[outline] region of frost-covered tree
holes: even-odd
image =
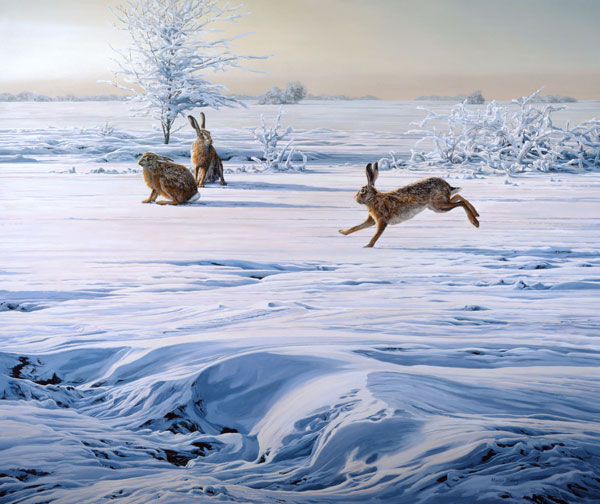
[[[176,118],[192,108],[209,106],[214,107],[244,105],[238,100],[222,93],[227,90],[223,85],[215,84],[206,79],[206,74],[213,71],[225,70],[230,67],[239,67],[242,60],[256,57],[236,55],[231,50],[230,43],[239,37],[221,37],[215,27],[218,22],[238,20],[241,16],[239,7],[220,6],[217,0],[126,0],[124,4],[113,11],[123,28],[129,32],[131,44],[127,51],[116,50],[118,68],[114,74],[130,87],[117,83],[111,84],[134,93],[128,101],[134,104],[133,110],[138,114],[150,114],[161,123],[165,144],[169,143],[172,126]]]

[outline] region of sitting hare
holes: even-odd
[[[174,163],[171,158],[150,152],[145,152],[137,163],[143,167],[143,174],[145,182],[152,190],[151,194],[147,199],[142,201],[142,203],[149,203],[155,201],[159,195],[169,199],[156,202],[161,205],[177,205],[199,197],[198,192],[197,185],[189,169],[182,165]]]
[[[369,213],[368,218],[361,224],[345,230],[338,230],[341,234],[346,235],[366,228],[376,224],[377,230],[367,247],[372,247],[389,224],[397,224],[412,218],[426,208],[438,212],[446,212],[459,206],[463,207],[469,220],[475,227],[479,227],[478,212],[467,200],[457,194],[460,189],[452,187],[443,179],[434,177],[415,182],[390,192],[380,192],[373,186],[379,174],[377,161],[373,166],[369,163],[366,167],[366,172],[368,184],[360,189],[355,196],[356,201],[367,206]]]
[[[205,115],[201,111],[202,123],[201,128],[193,116],[188,115],[188,119],[192,126],[196,130],[197,138],[193,144],[191,150],[191,157],[195,175],[195,179],[199,187],[203,187],[205,182],[214,182],[220,177],[220,184],[224,186],[227,185],[224,179],[222,161],[215,149],[211,137],[210,132],[205,129]],[[201,178],[199,178],[199,172],[201,172]]]

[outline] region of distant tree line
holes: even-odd
[[[289,104],[298,103],[301,99],[338,101],[353,100],[379,100],[378,96],[368,95],[357,97],[351,97],[342,94],[334,95],[325,94],[321,95],[308,94],[304,85],[300,83],[296,82],[287,84],[285,89],[274,87],[266,93],[262,95],[256,96],[245,94],[233,94],[232,96],[239,100],[257,100],[263,104]],[[10,93],[0,93],[0,102],[75,102],[98,101],[126,101],[130,95],[122,94],[112,94],[80,95],[68,94],[56,96],[51,96],[29,91],[24,91],[16,94]]]
[[[453,96],[445,96],[431,95],[419,96],[414,100],[423,101],[446,101],[465,102],[468,104],[482,104],[486,101],[479,89],[468,95],[460,94]],[[557,94],[553,95],[538,95],[530,101],[537,103],[568,103],[577,102],[577,99],[569,96],[564,96]]]
[[[360,100],[380,100],[380,98],[376,96],[372,95],[366,95],[358,97],[350,97],[346,95],[341,94],[337,95],[331,95],[327,94],[321,95],[315,95],[309,94],[306,98],[313,100],[339,101]]]
[[[284,89],[275,86],[265,93],[257,97],[253,97],[248,95],[237,95],[241,99],[257,99],[259,104],[293,104],[297,103],[303,99],[339,101],[340,100],[379,100],[377,96],[369,95],[354,98],[343,94],[333,95],[323,94],[325,95],[318,95],[308,94],[307,90],[305,85],[297,81],[293,82],[289,82]]]
[[[231,95],[239,100],[252,100],[257,99],[260,104],[289,104],[298,103],[301,99],[338,101],[353,100],[381,100],[377,96],[369,95],[358,97],[351,97],[342,94],[334,95],[325,94],[321,95],[308,94],[304,85],[298,82],[287,83],[286,89],[274,87],[266,93],[258,96],[243,94],[237,94]],[[0,93],[0,102],[19,102],[23,101],[46,102],[75,102],[98,101],[125,101],[129,95],[118,94],[77,95],[71,94],[52,96],[28,91],[24,91],[16,94],[8,93]],[[418,97],[414,100],[423,101],[448,101],[463,102],[467,99],[467,104],[479,104],[486,103],[481,91],[475,91],[469,95],[461,94],[453,96],[426,95]],[[556,94],[552,95],[540,95],[534,98],[531,102],[540,103],[572,103],[577,102],[576,98]]]
[[[29,91],[25,91],[17,94],[7,93],[0,93],[0,102],[20,102],[24,101],[45,102],[62,102],[69,101],[73,102],[96,101],[107,101],[124,100],[128,97],[126,95],[114,94],[86,95],[77,95],[69,94],[58,96],[49,96]]]
[[[558,94],[554,95],[541,95],[534,98],[532,102],[539,103],[572,103],[577,102],[577,99],[569,96],[564,96]]]
[[[471,95],[460,94],[453,96],[444,96],[430,95],[420,96],[415,99],[418,101],[452,101],[465,102],[465,100],[467,104],[481,104],[485,103],[485,99],[482,94],[481,90],[477,90],[470,94]]]

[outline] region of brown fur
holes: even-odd
[[[168,157],[155,154],[155,153],[148,152],[143,154],[138,163],[143,169],[143,174],[145,182],[152,190],[150,195],[147,199],[142,201],[142,203],[149,203],[155,201],[159,194],[168,199],[156,202],[162,205],[168,204],[173,205],[184,203],[198,193],[197,186],[193,176],[185,166],[175,163]]]
[[[376,162],[373,166],[369,163],[366,168],[368,184],[360,189],[355,196],[356,201],[367,206],[369,213],[368,217],[363,223],[345,230],[339,230],[340,233],[345,235],[376,225],[377,231],[366,247],[372,247],[389,224],[396,224],[412,218],[418,213],[426,208],[438,212],[446,212],[460,206],[464,209],[469,220],[475,227],[479,227],[478,213],[470,202],[458,194],[454,194],[460,189],[451,187],[447,182],[440,178],[434,177],[421,180],[389,192],[380,192],[373,186],[378,175],[378,167]]]
[[[205,182],[208,183],[214,182],[220,177],[220,185],[227,185],[224,179],[223,172],[223,164],[221,159],[213,146],[213,142],[209,131],[205,129],[205,115],[201,111],[202,123],[201,128],[193,116],[189,115],[188,119],[196,131],[197,137],[191,149],[191,154],[192,164],[194,168],[195,178],[198,187],[203,187]]]

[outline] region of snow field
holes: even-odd
[[[177,208],[140,204],[148,192],[134,162],[87,163],[95,156],[7,152],[35,157],[38,163],[2,163],[3,220],[0,271],[0,502],[173,502],[393,502],[406,503],[507,502],[596,502],[600,494],[598,295],[600,287],[599,178],[597,174],[470,178],[461,173],[384,171],[376,186],[385,191],[422,177],[442,175],[475,205],[481,216],[480,230],[471,226],[461,208],[442,215],[428,211],[385,232],[373,250],[363,249],[373,229],[342,237],[336,230],[364,221],[365,210],[353,201],[354,192],[365,183],[363,158],[385,150],[395,134],[327,130],[325,123],[319,138],[324,148],[300,146],[319,155],[303,173],[243,173],[241,159],[226,161],[228,187],[207,186],[198,202]],[[21,136],[14,132],[0,140],[17,145]],[[108,173],[89,173],[101,165]]]

